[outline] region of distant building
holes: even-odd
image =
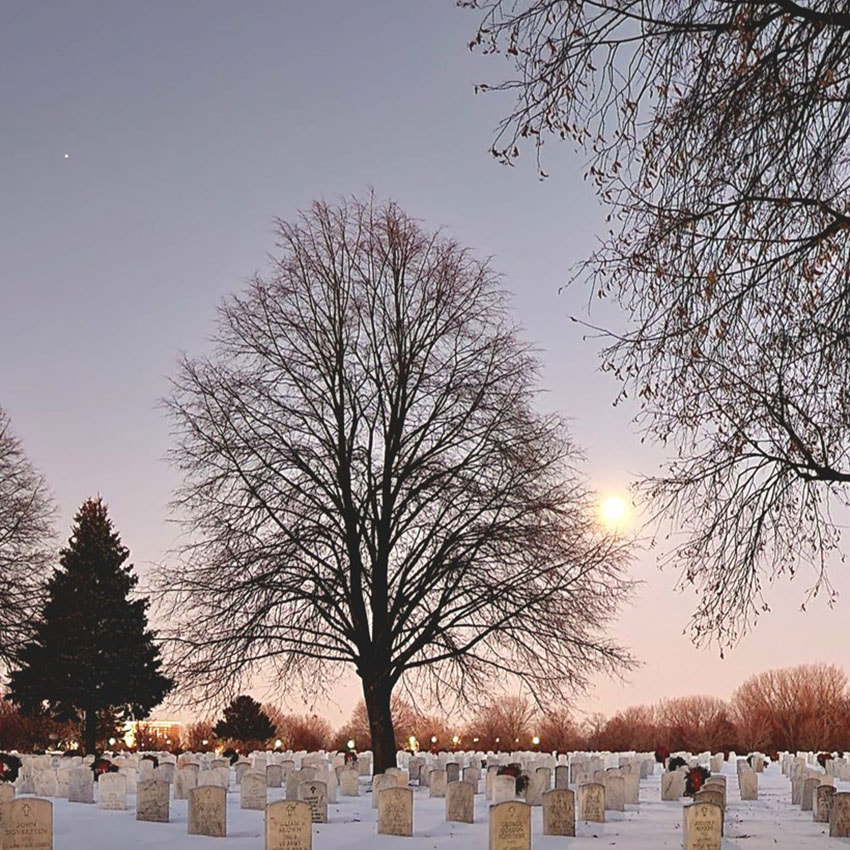
[[[181,744],[183,723],[171,720],[143,720],[141,721],[128,721],[123,728],[123,737],[127,746],[150,750],[166,750]]]

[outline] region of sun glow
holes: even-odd
[[[627,518],[627,506],[624,500],[616,496],[611,496],[603,500],[600,510],[602,520],[604,524],[610,528],[620,528],[624,525]]]

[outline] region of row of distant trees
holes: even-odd
[[[480,708],[466,722],[458,723],[445,718],[422,715],[401,699],[393,704],[398,747],[406,747],[411,734],[422,748],[430,749],[433,736],[439,749],[539,749],[543,751],[605,750],[612,751],[652,751],[660,745],[691,752],[801,750],[850,750],[850,689],[846,672],[834,665],[816,664],[768,671],[751,676],[741,684],[728,701],[710,695],[693,695],[661,700],[655,704],[627,707],[608,718],[598,713],[579,719],[564,707],[541,712],[531,700],[515,697],[497,700]],[[368,730],[362,705],[331,742],[337,745],[350,738],[358,742],[368,742]]]
[[[652,751],[663,744],[671,750],[701,751],[850,750],[850,690],[846,673],[836,666],[822,664],[767,671],[746,679],[728,701],[713,696],[693,695],[661,700],[655,704],[626,707],[609,718],[597,713],[578,720],[567,708],[542,713],[529,698],[508,697],[483,706],[462,722],[417,710],[413,704],[397,696],[392,705],[396,747],[445,750],[468,749],[494,750],[527,749],[574,751],[579,750]],[[234,699],[218,720],[202,720],[165,731],[140,723],[135,732],[136,749],[209,751],[226,747],[244,751],[277,747],[296,750],[348,750],[352,741],[356,750],[371,748],[371,736],[366,705],[361,701],[343,726],[334,730],[327,720],[316,715],[287,713],[273,703],[261,704],[245,694]],[[77,731],[73,724],[60,724],[45,718],[26,717],[7,703],[0,708],[0,748],[39,749],[75,738]],[[110,735],[121,737],[105,717],[100,732],[102,747]]]
[[[624,709],[610,718],[592,717],[585,725],[585,742],[589,747],[616,750],[649,750],[662,741],[672,750],[710,751],[733,750],[739,752],[785,750],[850,750],[850,692],[846,673],[836,666],[819,664],[768,671],[751,676],[733,694],[729,701],[710,696],[689,696],[661,701],[654,705],[639,705]]]
[[[431,749],[433,737],[438,749],[504,749],[650,751],[663,744],[673,750],[742,752],[784,750],[850,750],[850,690],[846,673],[835,665],[817,664],[768,671],[751,676],[741,684],[728,701],[710,695],[693,695],[661,700],[655,704],[627,707],[608,718],[597,713],[578,720],[569,710],[561,708],[543,712],[530,700],[513,696],[484,705],[463,723],[418,712],[406,701],[394,700],[393,708],[398,747],[406,748],[412,735],[422,749]],[[349,722],[327,741],[333,746],[343,746],[348,739],[368,747],[369,739],[365,709],[362,704],[355,709]]]

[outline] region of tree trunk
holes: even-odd
[[[85,755],[94,753],[96,749],[97,719],[97,712],[93,709],[85,709],[83,742]]]
[[[396,746],[391,707],[391,699],[392,687],[384,675],[365,675],[363,679],[364,696],[369,722],[374,762],[374,774],[381,773],[388,768],[396,766]]]

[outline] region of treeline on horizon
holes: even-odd
[[[617,751],[653,751],[661,746],[673,751],[703,752],[850,751],[850,689],[846,672],[836,665],[814,664],[762,672],[746,679],[728,701],[709,695],[693,695],[659,700],[656,704],[630,706],[607,718],[599,712],[578,720],[567,708],[541,712],[529,699],[513,696],[501,698],[479,709],[467,721],[455,722],[444,716],[422,712],[402,698],[393,698],[393,715],[398,749],[409,749],[414,738],[418,749],[440,751],[464,750]],[[335,731],[327,720],[316,715],[287,713],[270,702],[261,707],[276,732],[266,740],[243,740],[215,735],[215,717],[166,730],[142,723],[137,727],[135,749],[204,752],[226,747],[237,749],[346,750],[353,740],[356,751],[372,748],[366,707],[361,701],[343,726]],[[0,699],[0,749],[26,751],[65,746],[78,736],[79,726],[21,714],[13,705]],[[119,730],[105,724],[100,730],[102,748],[107,748],[107,736],[119,738],[114,748],[123,748]]]

